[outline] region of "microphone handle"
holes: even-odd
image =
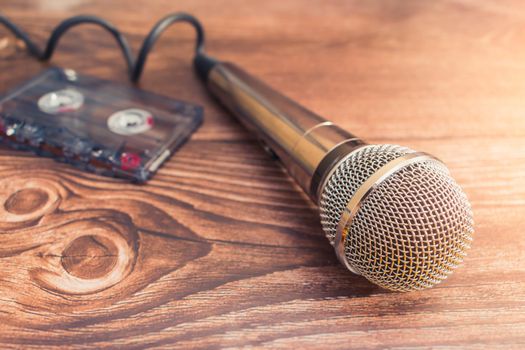
[[[226,107],[235,114],[242,123],[250,130],[259,136],[264,145],[275,153],[305,192],[317,203],[320,189],[323,180],[330,171],[342,158],[357,148],[366,145],[363,141],[279,93],[233,64],[229,63],[217,62],[210,70],[207,75],[207,85],[211,93]]]

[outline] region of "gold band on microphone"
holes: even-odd
[[[349,263],[345,253],[345,242],[351,227],[353,221],[365,199],[384,181],[399,170],[414,163],[429,160],[436,160],[436,158],[424,152],[412,152],[399,157],[387,163],[366,180],[356,191],[348,203],[340,218],[335,237],[334,246],[338,259],[352,272],[359,274]]]

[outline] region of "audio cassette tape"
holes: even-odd
[[[40,156],[46,156],[98,174],[120,177],[141,182],[146,181],[175,150],[182,145],[199,126],[203,118],[203,111],[202,107],[162,96],[131,87],[87,76],[79,75],[74,70],[51,68],[0,98],[0,141],[16,149],[29,150]]]

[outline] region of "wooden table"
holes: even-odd
[[[141,186],[90,174],[21,152],[0,148],[0,306],[0,348],[56,348],[64,346],[190,349],[225,347],[290,348],[516,348],[525,347],[525,149],[525,7],[521,1],[460,0],[410,1],[182,1],[2,1],[1,10],[42,42],[57,22],[73,14],[88,13],[104,16],[128,35],[135,51],[154,21],[170,12],[182,9],[198,16],[207,29],[208,53],[237,63],[305,105],[373,143],[396,143],[432,153],[444,160],[473,203],[476,225],[475,241],[463,266],[441,285],[425,291],[403,294],[387,292],[344,270],[321,231],[317,211],[276,162],[269,158],[249,133],[211,99],[190,68],[194,33],[187,25],[177,25],[163,35],[149,61],[141,85],[144,89],[205,105],[205,124],[147,185]],[[52,64],[127,83],[123,61],[111,37],[97,28],[87,26],[73,30],[62,40]],[[0,92],[25,80],[48,66],[32,59],[0,28]]]

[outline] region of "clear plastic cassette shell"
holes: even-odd
[[[112,82],[78,74],[70,69],[51,68],[10,92],[0,99],[0,141],[14,148],[33,151],[36,155],[51,157],[55,159],[98,174],[120,177],[140,182],[144,182],[152,176],[164,161],[180,147],[199,126],[203,118],[203,111],[202,107]]]

